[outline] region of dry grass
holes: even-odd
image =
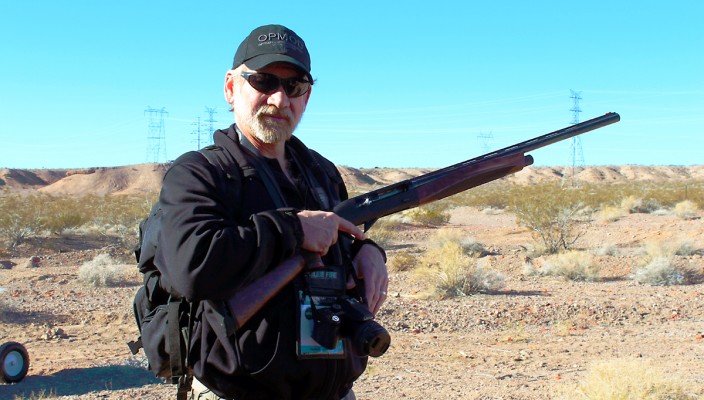
[[[428,238],[427,247],[431,249],[444,247],[445,243],[451,242],[459,244],[464,254],[475,257],[480,257],[486,253],[485,247],[460,229],[448,228],[441,228],[436,231]]]
[[[390,256],[388,260],[387,265],[390,271],[399,272],[408,271],[414,269],[418,262],[418,257],[410,252],[399,252]]]
[[[368,237],[374,240],[378,244],[383,247],[389,246],[397,235],[399,230],[403,226],[403,222],[394,216],[391,216],[381,218],[375,222],[367,233]]]
[[[403,214],[412,221],[419,224],[433,226],[440,226],[449,222],[450,216],[447,211],[448,205],[444,202],[438,202],[406,210]]]
[[[581,383],[575,388],[565,389],[558,398],[562,399],[615,400],[692,400],[700,398],[683,383],[675,377],[669,377],[664,375],[646,360],[613,360],[596,363],[589,368],[587,375]]]
[[[480,292],[498,290],[504,286],[504,276],[496,271],[487,270],[478,264],[476,256],[476,243],[472,240],[463,242],[463,238],[459,232],[451,229],[441,229],[429,238],[427,251],[420,257],[419,265],[413,272],[414,279],[429,286],[430,295],[439,298],[446,298],[469,295]]]
[[[689,256],[699,251],[690,239],[675,239],[673,240],[654,240],[646,241],[643,246],[642,252],[644,263],[645,265],[656,258],[672,258],[675,256]]]
[[[46,392],[48,391],[43,390],[36,393],[32,392],[29,397],[20,397],[16,396],[12,399],[15,400],[37,400],[56,399],[58,398],[56,394],[52,391]]]
[[[607,206],[596,213],[595,220],[601,223],[607,223],[616,221],[626,216],[628,214],[621,207]]]
[[[697,204],[690,200],[686,200],[676,204],[673,210],[675,214],[680,218],[686,220],[696,219],[699,210]]]
[[[0,192],[0,240],[4,241],[8,249],[12,250],[30,237],[49,234],[60,235],[69,232],[96,232],[118,236],[124,242],[133,245],[137,224],[148,214],[151,204],[157,199],[155,194],[142,197],[117,195],[113,196],[100,196],[62,197],[39,194],[24,195],[20,193]]]

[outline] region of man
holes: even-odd
[[[235,124],[215,133],[215,146],[235,157],[242,156],[257,170],[254,177],[231,177],[198,152],[189,152],[178,158],[165,176],[160,197],[163,212],[162,227],[155,263],[162,272],[163,285],[191,300],[201,300],[192,329],[190,358],[195,378],[192,395],[194,399],[354,399],[352,384],[366,368],[366,354],[360,354],[346,336],[328,346],[320,346],[312,337],[314,315],[337,299],[355,291],[362,296],[371,312],[376,313],[385,300],[388,283],[384,252],[355,225],[327,210],[348,196],[339,174],[330,162],[305,147],[293,134],[311,96],[313,81],[310,71],[310,56],[303,40],[288,28],[278,25],[268,25],[254,29],[237,49],[232,68],[225,75],[224,95],[234,112]],[[313,266],[280,292],[243,326],[232,329],[230,310],[222,305],[241,288],[264,276],[285,259],[302,251],[322,256],[324,274],[315,274]]]

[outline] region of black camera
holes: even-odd
[[[386,329],[373,320],[373,315],[364,304],[349,296],[340,296],[328,307],[315,309],[312,338],[322,346],[329,349],[335,349],[341,336],[348,337],[357,354],[365,356],[379,357],[387,351],[391,341],[390,335]]]

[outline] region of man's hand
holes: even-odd
[[[303,210],[297,214],[302,226],[304,235],[302,248],[311,252],[324,256],[328,251],[329,247],[336,243],[338,238],[338,231],[344,232],[349,234],[360,240],[364,240],[364,232],[352,223],[331,212]]]
[[[388,272],[381,252],[374,245],[365,244],[360,249],[353,261],[353,265],[358,277],[364,280],[365,292],[366,300],[370,311],[375,315],[383,304],[387,297],[388,283]],[[351,278],[347,285],[348,289],[354,288],[354,282]]]

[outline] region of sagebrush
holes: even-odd
[[[98,256],[80,266],[78,270],[78,275],[79,281],[88,286],[97,287],[112,287],[117,286],[131,282],[129,273],[124,266],[120,265],[108,254],[99,254]],[[134,272],[132,268],[128,270]]]
[[[526,264],[524,272],[528,275],[535,275],[559,277],[574,281],[594,281],[599,279],[600,267],[589,253],[582,251],[577,251],[574,250],[548,256],[544,262],[541,268],[537,268],[530,263]]]

